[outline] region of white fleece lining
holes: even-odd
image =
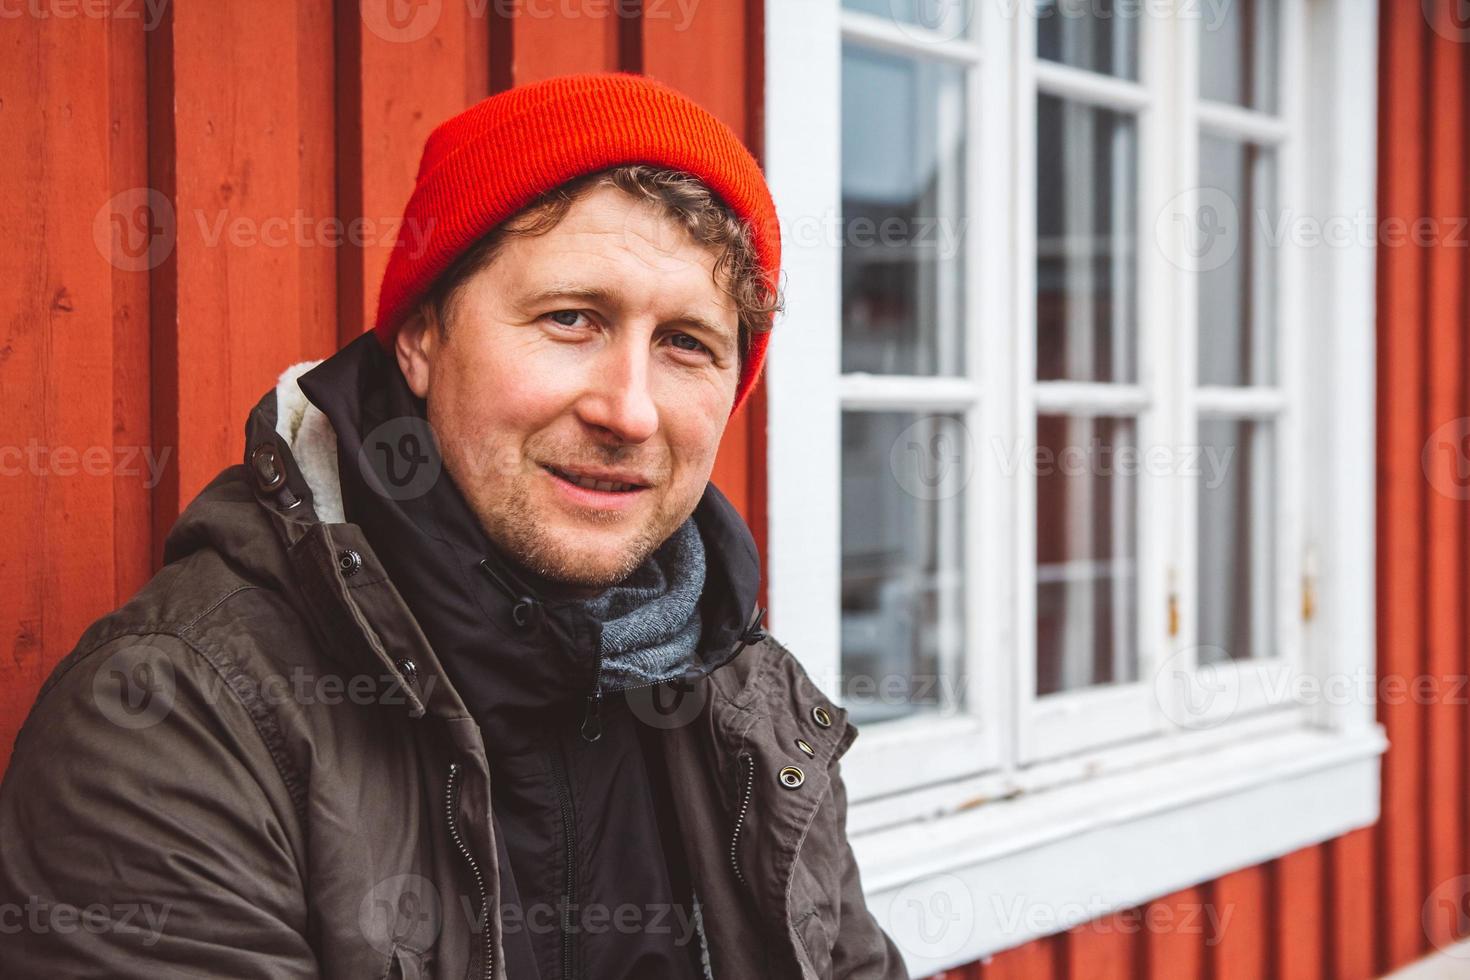
[[[276,431],[287,443],[296,462],[312,493],[315,512],[320,520],[327,523],[345,523],[337,458],[337,442],[334,430],[324,413],[308,400],[297,382],[298,377],[322,363],[317,360],[298,363],[288,368],[280,375],[276,388],[277,419]]]

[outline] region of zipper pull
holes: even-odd
[[[587,705],[581,728],[581,737],[588,742],[594,742],[601,738],[602,732],[601,710],[602,694],[600,686],[587,697]]]

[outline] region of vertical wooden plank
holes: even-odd
[[[335,326],[313,312],[330,309],[333,259],[319,257],[340,248],[328,192],[334,181],[318,160],[304,164],[308,150],[320,156],[326,142],[308,127],[320,126],[334,94],[318,63],[332,64],[332,37],[315,13],[263,18],[255,5],[235,0],[206,5],[170,5],[150,51],[150,156],[156,185],[168,198],[177,216],[177,242],[156,273],[152,295],[154,432],[160,444],[173,446],[172,479],[155,494],[155,541],[168,530],[179,510],[223,467],[240,461],[245,414],[286,365],[322,351]],[[297,57],[281,59],[283,48]]]
[[[1094,921],[1075,927],[1063,936],[1065,955],[1061,977],[1065,980],[1133,980],[1140,968],[1140,937],[1144,924],[1144,908],[1137,908],[1103,916]]]
[[[344,221],[363,220],[364,226],[381,230],[340,248],[337,283],[340,325],[337,343],[346,344],[372,325],[382,276],[395,241],[394,234],[413,189],[424,141],[435,126],[490,94],[492,30],[503,30],[503,23],[493,15],[495,4],[417,4],[403,7],[395,0],[366,0],[337,4],[337,45],[339,54],[337,116],[337,213]]]
[[[1464,743],[1467,715],[1464,699],[1464,635],[1461,621],[1467,592],[1465,573],[1465,491],[1463,442],[1470,437],[1464,399],[1466,304],[1465,216],[1470,203],[1466,190],[1466,45],[1456,38],[1455,0],[1442,0],[1425,11],[1440,21],[1429,39],[1429,88],[1436,106],[1428,121],[1428,212],[1435,224],[1434,246],[1428,253],[1426,382],[1424,430],[1430,433],[1423,459],[1426,487],[1426,567],[1427,671],[1433,682],[1432,697],[1422,708],[1426,716],[1425,887],[1430,890],[1465,873],[1465,806]],[[1429,942],[1442,947],[1457,938],[1462,912],[1441,902],[1426,906],[1424,924]]]
[[[1383,973],[1411,961],[1425,946],[1419,911],[1425,896],[1423,814],[1425,771],[1422,714],[1406,688],[1421,672],[1425,626],[1422,613],[1423,577],[1424,485],[1420,458],[1423,445],[1424,323],[1424,254],[1410,233],[1424,213],[1426,23],[1417,5],[1410,11],[1395,3],[1381,6],[1379,214],[1386,230],[1398,228],[1399,240],[1378,250],[1379,342],[1377,401],[1379,444],[1377,501],[1378,633],[1380,688],[1379,714],[1391,745],[1383,761],[1383,808],[1377,832],[1379,878],[1376,904],[1380,934],[1377,969]]]
[[[0,184],[0,221],[9,231],[0,247],[0,377],[5,409],[0,421],[0,525],[7,545],[0,555],[0,626],[8,644],[7,683],[0,686],[0,764],[8,761],[14,737],[44,677],[91,620],[111,606],[116,591],[113,553],[113,483],[118,462],[113,450],[112,276],[106,237],[109,188],[108,24],[98,17],[44,17],[21,12],[0,31],[0,142],[7,150],[7,177]],[[104,236],[100,245],[93,236],[100,215]]]
[[[1368,980],[1376,975],[1375,910],[1378,883],[1375,828],[1362,828],[1323,844],[1326,854],[1324,881],[1329,936],[1325,961],[1325,974],[1335,980]]]
[[[1327,980],[1324,964],[1327,933],[1326,896],[1323,885],[1325,850],[1320,845],[1295,851],[1273,862],[1271,869],[1273,898],[1268,923],[1271,933],[1270,952],[1273,968],[1270,975],[1285,980]]]
[[[512,82],[519,85],[567,74],[592,71],[617,70],[621,67],[636,69],[637,65],[623,66],[620,62],[623,29],[636,29],[638,6],[623,0],[561,0],[556,4],[517,4],[511,22]]]
[[[1269,878],[1267,866],[1258,865],[1225,875],[1211,882],[1207,889],[1210,914],[1201,918],[1212,980],[1256,980],[1267,975],[1268,960]]]
[[[1207,885],[1182,890],[1149,903],[1144,910],[1145,933],[1142,946],[1143,968],[1139,975],[1146,980],[1190,980],[1206,977],[1205,934],[1196,928],[1184,928],[1182,923],[1205,920]]]

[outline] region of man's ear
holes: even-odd
[[[395,337],[395,354],[402,373],[413,393],[420,398],[426,398],[429,390],[433,358],[437,352],[442,334],[438,327],[437,318],[431,306],[423,305],[402,324]]]

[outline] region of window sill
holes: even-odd
[[[951,968],[1290,852],[1377,822],[1379,805],[1379,757],[1388,744],[1380,726],[1348,735],[1303,728],[1219,748],[1212,752],[997,801],[941,817],[912,822],[852,837],[871,911],[899,945],[915,977]],[[1183,915],[1168,928],[1210,931],[1224,910],[1194,910],[1193,922]]]

